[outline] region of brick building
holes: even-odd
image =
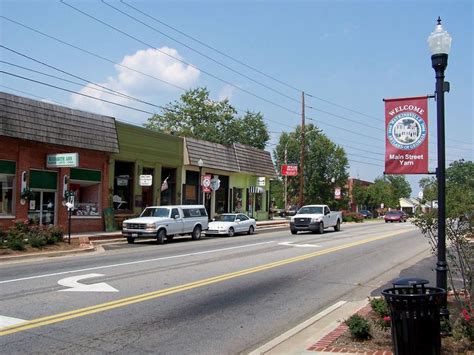
[[[104,230],[103,209],[109,207],[108,174],[109,155],[118,152],[118,141],[114,118],[67,108],[0,92],[0,227],[6,228],[17,220],[25,220],[44,225],[58,225],[66,227],[68,223],[67,209],[64,205],[67,193],[74,194],[75,209],[71,218],[71,231],[76,232]]]

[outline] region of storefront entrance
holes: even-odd
[[[34,191],[34,198],[27,201],[28,205],[28,219],[30,223],[43,225],[47,226],[55,224],[56,210],[56,192],[44,191]]]

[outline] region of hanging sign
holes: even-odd
[[[203,175],[201,179],[201,182],[202,192],[208,193],[211,192],[211,187],[210,189],[211,183],[211,175]]]
[[[334,198],[338,200],[341,199],[341,188],[337,187],[336,187],[334,191]]]
[[[428,120],[427,97],[414,97],[412,98],[385,99],[386,150],[385,155],[385,174],[424,174],[428,173]]]
[[[296,165],[289,165],[283,164],[285,165],[281,165],[281,175],[284,176],[297,176],[298,174],[298,166]]]

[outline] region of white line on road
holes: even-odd
[[[5,327],[6,327],[22,323],[23,323],[28,321],[22,319],[5,316],[1,316],[0,314],[0,328]]]
[[[282,242],[278,244],[281,245],[285,246],[300,247],[314,247],[318,248],[322,246],[321,245],[313,244],[294,244],[294,242]]]
[[[268,242],[257,243],[239,246],[226,248],[216,249],[206,251],[184,254],[165,257],[156,258],[123,263],[114,264],[87,268],[82,269],[65,271],[54,273],[33,276],[15,279],[6,280],[0,281],[0,284],[10,283],[15,282],[48,277],[68,274],[81,272],[95,270],[104,269],[122,266],[138,264],[179,258],[200,255],[225,251],[256,246],[264,245],[266,244],[275,243],[275,241],[270,241]]]

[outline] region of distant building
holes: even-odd
[[[359,202],[355,200],[352,193],[353,191],[353,187],[356,185],[367,187],[373,184],[373,182],[371,182],[359,179],[353,178],[349,178],[347,182],[347,189],[349,196],[349,210],[352,212],[357,212],[358,210],[358,204],[360,204],[360,200]]]

